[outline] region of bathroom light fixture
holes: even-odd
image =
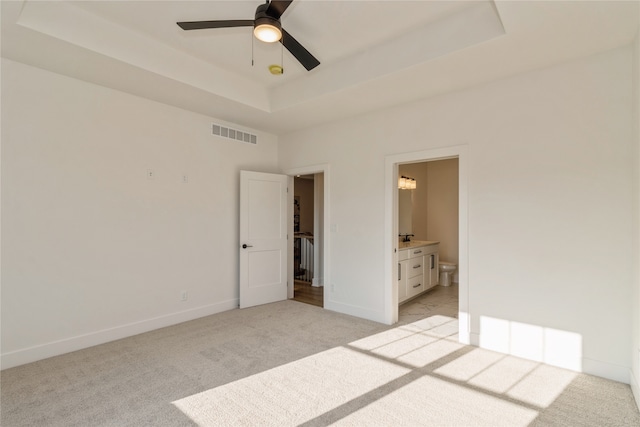
[[[417,187],[417,181],[413,178],[407,177],[402,175],[399,179],[398,184],[398,188],[401,189],[409,189],[409,190],[418,188]]]

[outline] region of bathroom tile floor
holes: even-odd
[[[438,285],[423,295],[399,306],[399,323],[403,324],[412,323],[422,319],[436,315],[440,315],[454,318],[458,318],[458,284],[454,282],[451,286],[445,287]]]

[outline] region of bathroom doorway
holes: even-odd
[[[387,156],[385,174],[386,178],[385,187],[385,242],[387,250],[385,254],[385,306],[388,323],[392,324],[398,322],[402,314],[404,323],[408,315],[416,317],[421,316],[419,304],[430,309],[431,313],[441,309],[446,313],[457,312],[459,331],[459,342],[469,343],[468,288],[467,274],[468,270],[467,250],[468,246],[467,217],[467,146],[455,146],[444,148]],[[413,238],[419,237],[423,240],[447,242],[443,245],[441,257],[444,261],[455,260],[457,251],[457,267],[454,282],[458,282],[457,287],[444,287],[438,286],[399,307],[398,289],[399,207],[399,194],[398,183],[401,169],[404,175],[414,174],[419,189],[421,180],[426,184],[429,179],[428,167],[432,165],[432,172],[452,166],[457,161],[457,214],[452,217],[451,212],[432,213],[431,221],[419,212],[415,230]],[[416,200],[415,210],[425,210],[429,207],[420,207],[429,203],[428,193],[424,200]],[[448,222],[447,231],[441,234],[436,229],[443,221]],[[433,196],[447,198],[436,186]],[[451,177],[452,169],[443,175]],[[454,160],[448,163],[435,163],[448,160]],[[426,164],[426,171],[419,170]],[[432,176],[432,184],[437,184],[437,177],[435,183]],[[426,185],[426,191],[432,186]]]
[[[413,183],[413,186],[399,185],[398,209],[399,233],[402,237],[403,245],[422,242],[438,242],[438,264],[448,263],[457,269],[452,273],[447,273],[448,278],[443,275],[439,276],[438,285],[406,301],[400,301],[398,322],[408,323],[437,315],[458,319],[458,283],[457,266],[459,261],[458,210],[459,165],[458,157],[453,158],[400,164],[398,168],[400,176]]]

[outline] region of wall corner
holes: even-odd
[[[632,190],[633,222],[632,237],[633,244],[632,283],[632,337],[630,380],[629,382],[637,405],[640,409],[640,28],[634,37],[633,48],[632,83],[633,104],[632,109],[633,131],[632,135],[633,153],[633,181]]]

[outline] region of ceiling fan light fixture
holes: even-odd
[[[266,19],[262,20],[256,20],[254,28],[254,34],[257,39],[264,42],[271,43],[279,41],[282,37],[282,33],[277,21],[270,20]]]

